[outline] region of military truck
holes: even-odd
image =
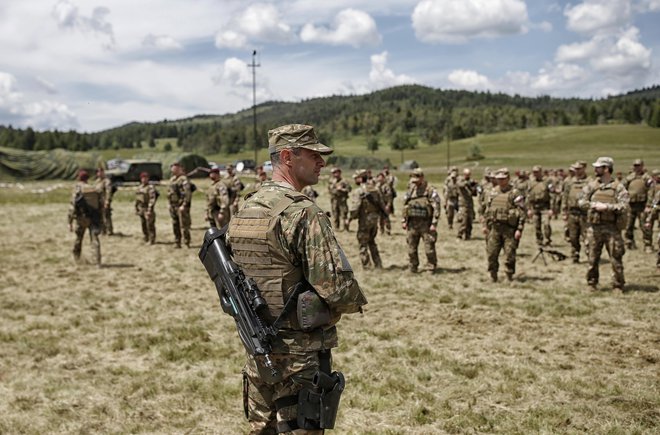
[[[106,175],[114,185],[130,182],[140,182],[140,173],[145,172],[149,173],[149,177],[150,181],[160,181],[163,175],[162,168],[162,164],[159,162],[143,160],[121,160],[115,168],[106,171]]]

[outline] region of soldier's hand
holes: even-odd
[[[600,202],[594,202],[592,205],[592,209],[596,210],[597,211],[606,211],[608,208],[607,204]]]
[[[403,230],[407,230],[408,225],[406,224],[408,223],[404,222],[402,224],[402,228]]]
[[[553,217],[554,216],[554,212],[551,208],[548,212],[549,217]]]
[[[435,225],[431,225],[429,229],[432,232],[436,232],[436,227]]]
[[[568,215],[569,214],[565,213],[563,215],[563,220],[566,221],[568,220]]]
[[[487,227],[485,225],[482,229],[482,231],[484,235],[488,235],[489,231]]]
[[[650,222],[646,222],[645,224],[644,222],[644,227],[645,229],[649,229],[651,228],[651,224]]]
[[[516,233],[515,231],[514,237],[516,240],[520,240],[522,233],[520,230],[516,230]]]
[[[530,217],[530,220],[533,216],[533,211],[534,210],[530,209],[528,210],[527,211],[527,215],[529,219]]]
[[[184,212],[186,208],[185,205],[181,205],[178,209],[180,212]]]

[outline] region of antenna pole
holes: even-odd
[[[256,107],[256,68],[261,66],[256,63],[256,59],[257,51],[253,49],[252,58],[252,63],[247,66],[252,69],[253,87],[253,107],[252,105],[253,113],[253,124],[254,146],[254,160],[256,165],[258,165],[258,155],[257,157],[258,149],[257,124]]]

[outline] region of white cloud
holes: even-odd
[[[463,43],[472,38],[481,37],[495,37],[526,32],[528,21],[526,4],[521,0],[423,0],[416,6],[412,16],[412,20],[416,35],[419,40],[430,43]]]
[[[365,45],[376,45],[380,43],[382,38],[377,29],[376,23],[370,15],[362,11],[349,8],[341,11],[336,15],[332,28],[322,27],[316,27],[311,24],[306,24],[300,33],[300,37],[303,42],[314,43],[320,43],[334,45],[350,45],[356,48]]]
[[[448,79],[453,85],[463,89],[476,90],[485,90],[491,88],[492,85],[487,77],[476,72],[477,71],[460,69],[452,71],[448,76]]]
[[[212,78],[213,83],[217,85],[222,85],[230,93],[241,98],[246,101],[252,101],[253,95],[253,89],[252,74],[246,62],[236,57],[232,57],[225,60],[224,64],[219,73],[215,74]],[[268,87],[267,79],[260,77],[257,84],[256,95],[258,101],[263,101],[272,98],[272,94]]]
[[[180,50],[184,47],[177,40],[172,37],[168,35],[155,35],[150,33],[144,38],[143,42],[143,46],[150,48],[162,51]]]
[[[387,61],[388,55],[387,51],[382,52],[382,53],[371,56],[371,69],[369,74],[369,78],[372,89],[380,89],[405,84],[409,84],[414,83],[414,79],[406,75],[402,74],[396,75],[391,69],[387,68]]]
[[[6,118],[14,120],[16,126],[21,127],[32,127],[39,130],[57,128],[74,128],[78,127],[78,122],[74,113],[64,104],[47,100],[39,101],[25,101],[24,97],[16,88],[17,82],[14,76],[8,73],[0,71],[0,118]]]
[[[543,93],[554,92],[564,89],[572,88],[586,80],[589,74],[585,69],[577,65],[565,63],[559,63],[548,68],[544,68],[539,71],[538,75],[530,77],[529,85],[532,90]]]
[[[590,34],[617,28],[630,22],[631,16],[631,0],[585,0],[584,2],[574,6],[569,5],[564,9],[564,14],[567,18],[567,28],[576,32]]]
[[[108,39],[104,46],[106,48],[112,48],[115,44],[115,39],[112,24],[108,22],[106,18],[110,14],[110,10],[103,6],[94,8],[90,16],[86,16],[79,13],[78,8],[75,4],[68,0],[60,0],[54,7],[52,11],[52,15],[59,27],[64,29],[79,30],[86,33],[90,32]]]
[[[222,29],[216,34],[215,43],[218,48],[231,48],[235,49],[247,47],[248,42],[255,41],[266,41],[270,43],[274,43],[285,44],[293,41],[295,37],[290,26],[282,21],[278,9],[272,4],[258,3],[249,6],[237,16],[231,20],[224,29]]]
[[[639,8],[641,12],[646,12],[648,11],[653,12],[660,11],[660,0],[642,0],[638,5]]]
[[[556,52],[555,57],[556,61],[561,62],[570,62],[583,61],[591,58],[600,52],[603,39],[602,37],[595,36],[595,37],[587,41],[559,46]]]

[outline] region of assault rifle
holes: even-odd
[[[381,204],[376,202],[376,201],[371,193],[372,192],[363,192],[362,194],[361,192],[361,197],[367,199],[370,203],[376,207],[383,218],[387,218],[390,216],[389,215],[385,209],[383,208]]]
[[[267,308],[267,304],[256,284],[251,278],[246,278],[243,272],[231,258],[229,251],[225,243],[225,237],[228,225],[220,229],[213,227],[207,230],[199,256],[216,288],[223,311],[234,318],[240,339],[249,354],[255,356],[260,355],[264,357],[265,364],[270,370],[273,377],[277,376],[277,372],[273,365],[270,355],[272,348],[271,342],[277,333],[277,328],[268,324],[264,319],[264,313]]]
[[[561,252],[556,250],[550,249],[540,246],[539,250],[534,258],[533,257],[532,263],[536,261],[539,256],[541,257],[545,265],[548,266],[545,258],[545,253],[549,254],[554,261],[561,261],[566,260],[567,256]]]

